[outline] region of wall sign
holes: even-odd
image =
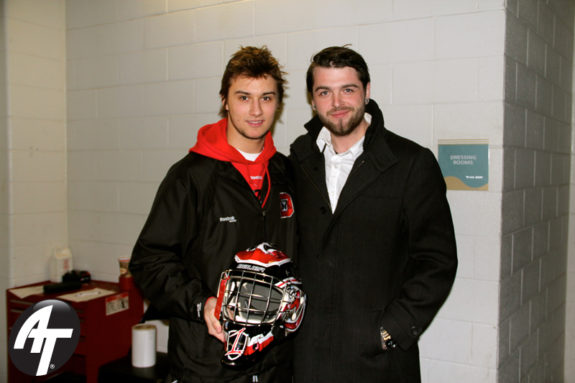
[[[440,165],[448,190],[488,190],[488,181],[489,149],[488,140],[438,140],[438,161]]]

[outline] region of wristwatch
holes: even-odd
[[[386,351],[394,349],[398,346],[397,345],[388,332],[382,327],[381,326],[380,331],[381,341],[383,350]]]

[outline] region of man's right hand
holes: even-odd
[[[217,301],[216,297],[211,297],[206,300],[204,307],[204,317],[206,324],[208,328],[208,333],[216,338],[222,342],[226,342],[225,341],[223,330],[221,324],[215,315],[215,309]]]

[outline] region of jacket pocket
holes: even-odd
[[[378,319],[381,318],[382,310],[376,309],[372,309],[368,310],[360,310],[356,312],[356,318],[352,321],[353,325],[348,324],[347,326],[350,326],[349,340],[352,344],[351,348],[355,350],[356,355],[359,355],[364,358],[374,357],[383,353],[383,350],[381,344]]]

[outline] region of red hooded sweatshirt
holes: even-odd
[[[216,123],[203,126],[198,133],[196,145],[191,148],[189,152],[194,152],[217,160],[229,162],[240,172],[260,201],[263,207],[268,199],[270,182],[268,168],[269,159],[277,152],[270,132],[266,133],[263,150],[255,161],[249,161],[236,149],[227,142],[227,119],[224,118]],[[266,193],[261,189],[264,187],[264,178],[268,179]]]

